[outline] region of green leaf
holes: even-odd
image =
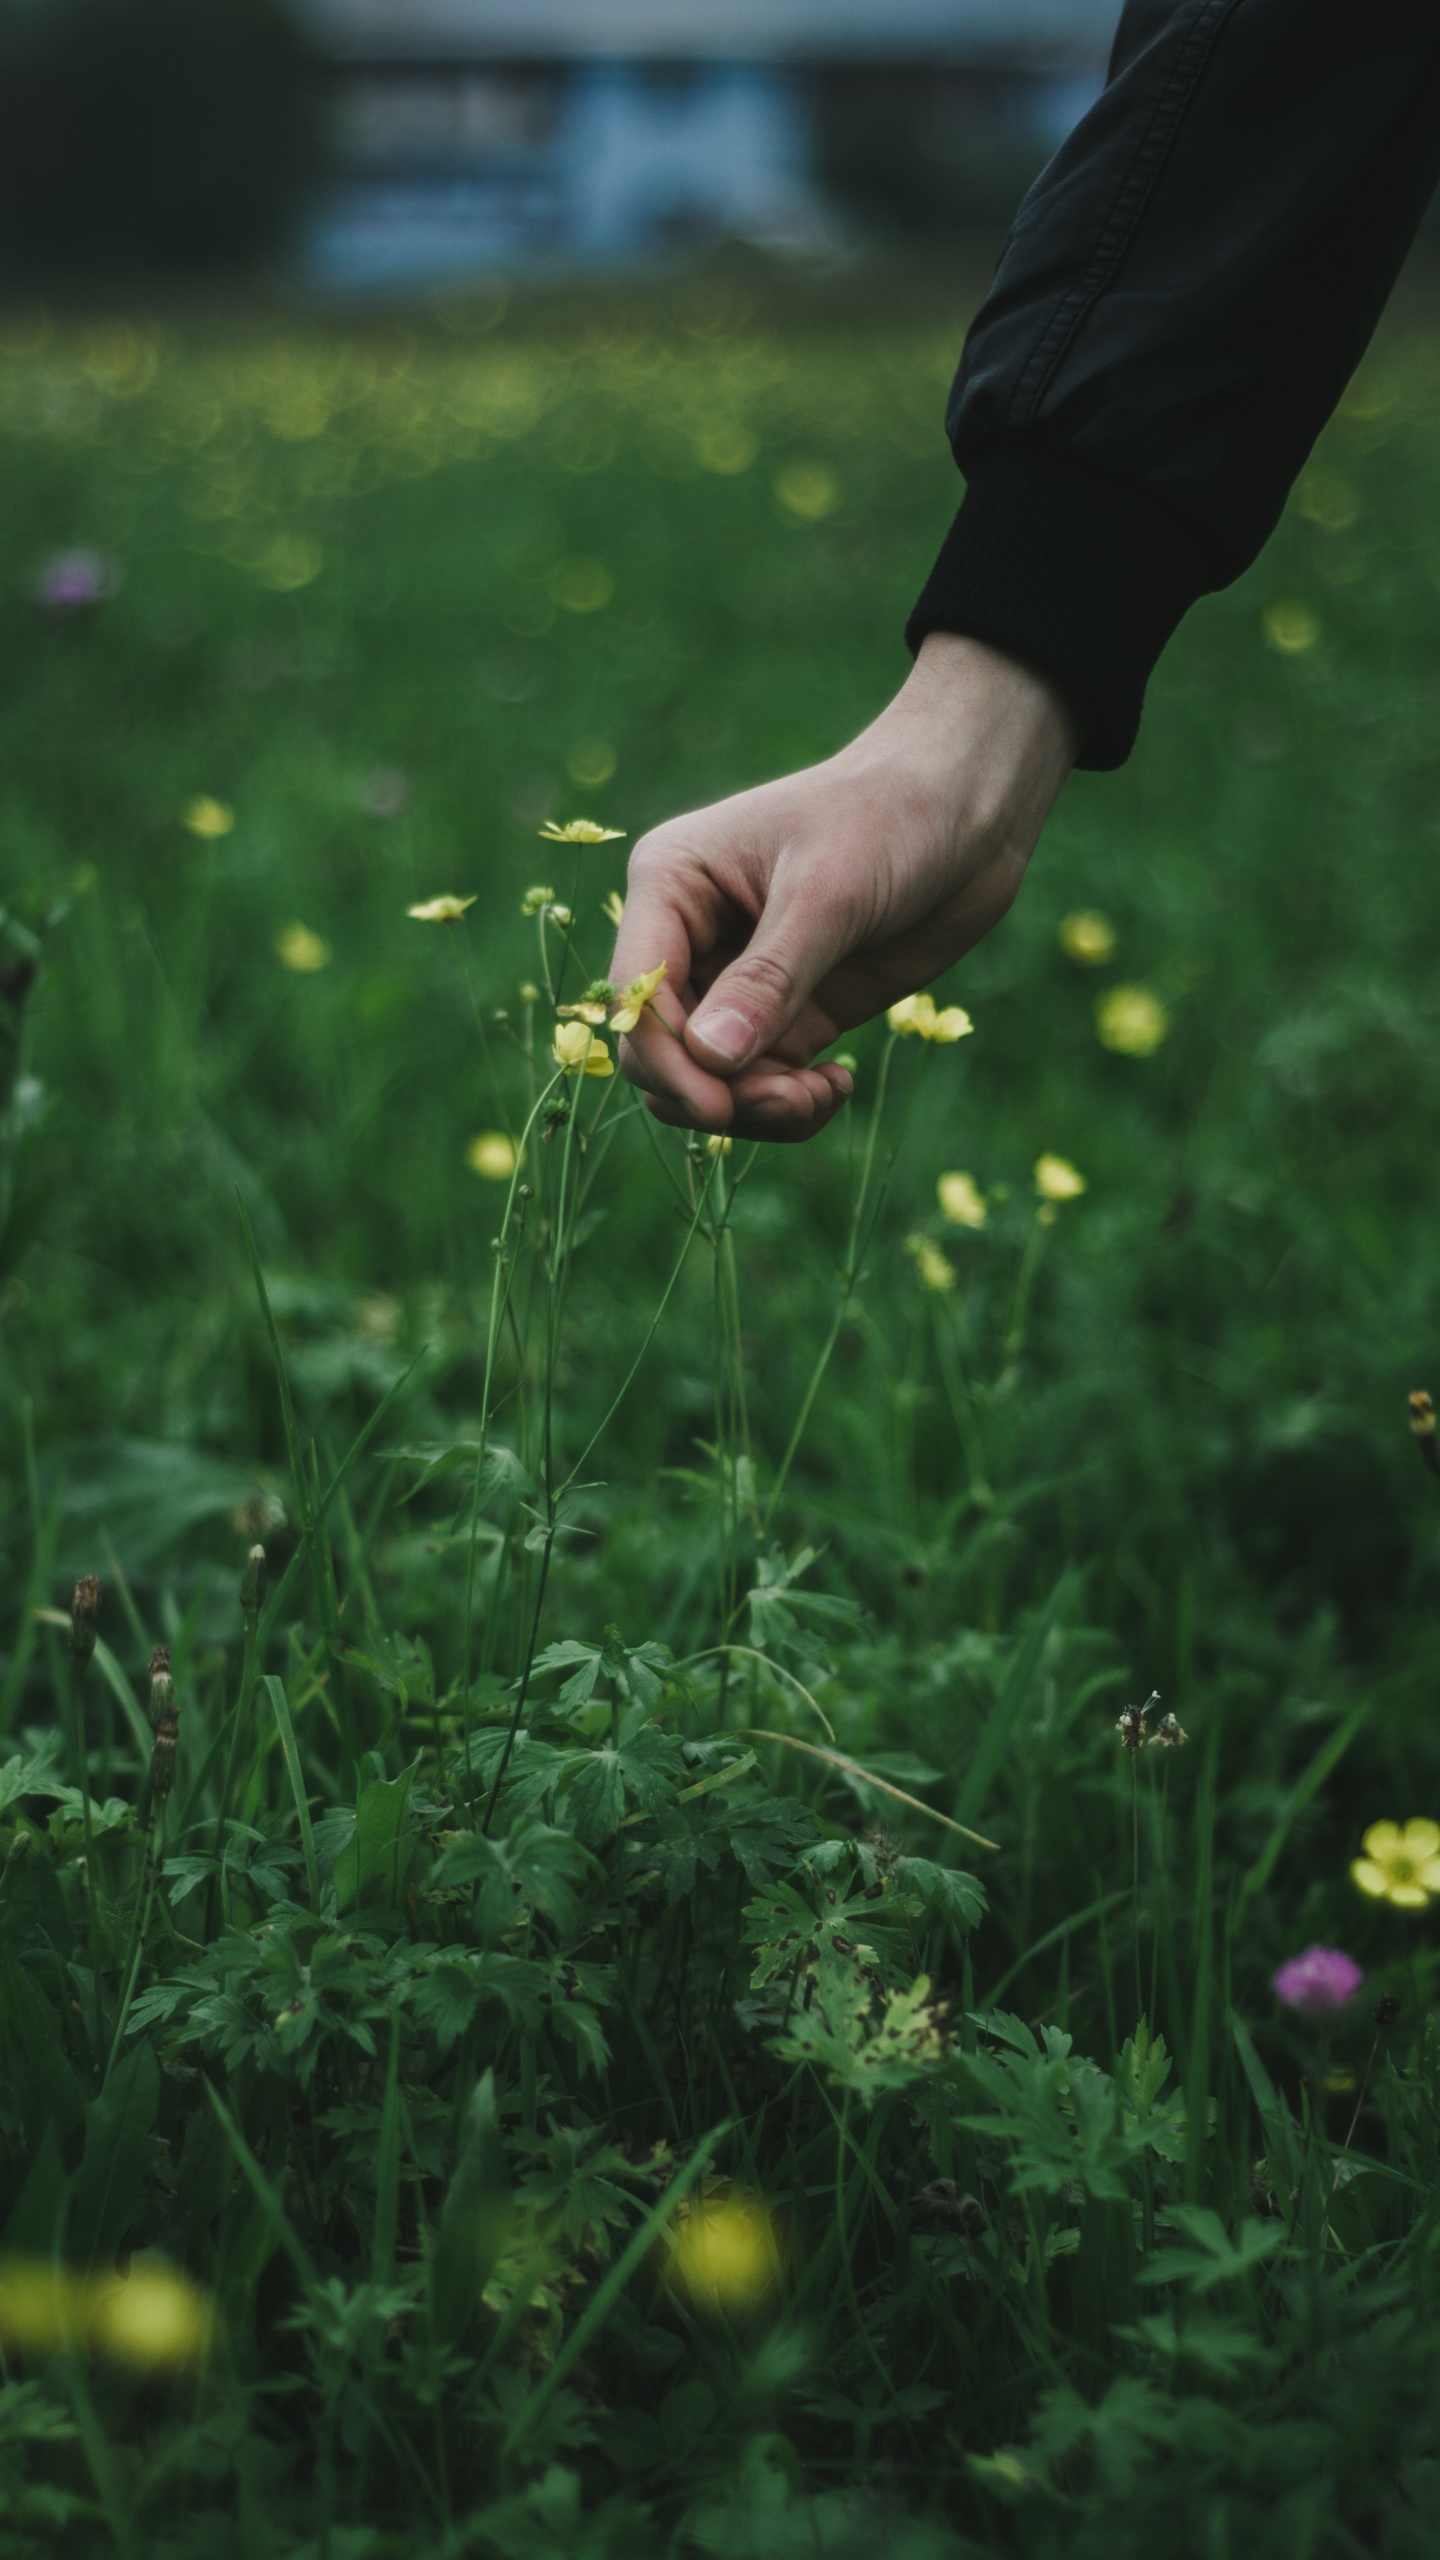
[[[160,2103],[159,2068],[151,2045],[142,2041],[120,2060],[102,2094],[87,2107],[85,2149],[76,2184],[72,2245],[79,2263],[91,2265],[111,2259],[124,2232],[138,2219],[152,2159],[151,2135]]]
[[[498,2259],[507,2234],[511,2201],[511,2182],[499,2130],[492,2073],[487,2070],[468,2103],[457,2161],[442,2213],[430,2274],[432,2315],[438,2339],[448,2344],[460,2338]]]
[[[333,1878],[337,1907],[342,1913],[370,1899],[398,1909],[416,1843],[416,1832],[407,1828],[408,1804],[414,1773],[412,1768],[393,1781],[373,1780],[361,1791],[354,1835],[336,1859]]]

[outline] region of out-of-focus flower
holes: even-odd
[[[234,809],[228,804],[208,795],[200,795],[190,800],[182,813],[182,822],[188,831],[202,840],[217,840],[232,831],[236,822]]]
[[[706,1153],[713,1157],[727,1156],[733,1152],[734,1140],[730,1135],[713,1134],[706,1140]]]
[[[604,826],[588,818],[576,818],[562,824],[548,820],[538,831],[542,839],[553,842],[580,845],[593,845],[608,841],[623,840],[626,831]]]
[[[956,1171],[942,1174],[937,1183],[937,1196],[942,1215],[953,1225],[974,1230],[983,1229],[988,1219],[987,1204],[974,1179],[968,1172]]]
[[[1068,914],[1061,922],[1058,937],[1065,954],[1081,966],[1101,966],[1111,958],[1116,946],[1116,932],[1109,919],[1097,911],[1083,910]]]
[[[954,1290],[957,1284],[957,1274],[949,1259],[928,1237],[917,1233],[907,1237],[905,1249],[913,1257],[922,1287],[933,1293],[946,1293]]]
[[[1372,1898],[1383,1899],[1402,1909],[1424,1909],[1432,1895],[1440,1894],[1440,1824],[1426,1818],[1412,1818],[1402,1826],[1387,1820],[1370,1825],[1362,1837],[1363,1856],[1352,1862],[1350,1872],[1359,1889]]]
[[[550,906],[548,912],[551,920],[557,927],[568,928],[573,920],[571,909],[566,905],[556,902]]]
[[[1188,1734],[1173,1713],[1168,1711],[1160,1720],[1154,1733],[1148,1737],[1151,1747],[1170,1749],[1187,1746],[1189,1739]]]
[[[528,917],[553,904],[555,897],[554,888],[546,884],[536,884],[528,888],[521,901],[521,914]]]
[[[332,956],[330,946],[317,934],[301,922],[292,920],[277,933],[274,946],[277,955],[285,967],[297,973],[305,974],[317,972],[327,966]]]
[[[643,1011],[650,1003],[666,975],[666,964],[662,962],[651,970],[636,977],[626,986],[611,1017],[611,1029],[618,1034],[628,1033],[636,1027]]]
[[[787,466],[778,473],[774,484],[776,497],[783,512],[796,522],[817,523],[833,512],[839,500],[839,483],[835,471],[825,463],[816,461],[798,461]]]
[[[1169,1032],[1169,1017],[1163,1005],[1149,991],[1138,986],[1124,985],[1111,988],[1096,1002],[1096,1032],[1102,1044],[1114,1053],[1138,1057],[1151,1056]]]
[[[378,768],[363,778],[357,788],[356,797],[359,806],[374,817],[391,818],[402,815],[409,805],[412,795],[412,787],[405,773],[393,768]]]
[[[970,1034],[974,1027],[968,1012],[957,1006],[937,1010],[933,998],[925,991],[900,1000],[887,1010],[887,1022],[891,1030],[903,1036],[918,1036],[928,1041],[939,1043],[955,1042]]]
[[[736,2193],[693,2201],[679,2211],[670,2242],[670,2270],[698,2306],[732,2311],[750,2308],[779,2280],[780,2254],[772,2216],[761,2197]]]
[[[731,476],[744,471],[754,462],[759,449],[757,439],[748,428],[737,422],[712,426],[697,437],[694,448],[695,456],[701,467],[721,476]]]
[[[590,1077],[608,1077],[615,1072],[614,1063],[604,1043],[583,1022],[571,1021],[558,1024],[552,1043],[552,1054],[557,1064],[568,1074],[583,1074]]]
[[[76,612],[105,601],[119,589],[120,575],[117,564],[99,551],[81,548],[53,553],[40,563],[30,589],[36,602],[56,613]]]
[[[539,989],[533,982],[525,981],[520,984],[518,991],[521,1001],[527,1004],[533,1004],[539,1001]]]
[[[602,911],[612,926],[618,930],[623,920],[624,908],[624,900],[618,891],[612,890],[603,903]]]
[[[1280,1966],[1273,1978],[1273,1989],[1285,2005],[1307,2015],[1328,2015],[1345,2006],[1358,1990],[1364,1978],[1361,1970],[1345,1952],[1315,1944]]]
[[[514,1174],[518,1160],[516,1147],[510,1137],[503,1132],[487,1131],[473,1137],[466,1148],[466,1160],[470,1168],[482,1178],[493,1181],[507,1181]]]
[[[0,2345],[19,2354],[37,2358],[78,2351],[107,2356],[141,2369],[179,2371],[203,2363],[214,2345],[218,2326],[215,2301],[207,2291],[161,2261],[136,2256],[126,2277],[84,2275],[48,2260],[14,2257],[0,2259]]]
[[[1319,626],[1315,616],[1304,604],[1290,600],[1274,602],[1264,612],[1262,623],[1265,638],[1269,646],[1281,655],[1302,655],[1314,646],[1319,636]]]
[[[411,919],[424,922],[448,924],[462,920],[469,907],[476,902],[477,892],[463,898],[448,893],[408,907],[407,914]]]
[[[1033,1174],[1036,1191],[1042,1201],[1049,1204],[1068,1202],[1082,1195],[1088,1187],[1086,1179],[1072,1163],[1056,1154],[1041,1155],[1034,1165]]]

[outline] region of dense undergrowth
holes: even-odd
[[[959,326],[747,311],[732,279],[558,323],[483,309],[372,335],[9,326],[0,368],[5,937],[3,1397],[8,1587],[0,1781],[0,2508],[16,2553],[708,2553],[1405,2554],[1428,2551],[1437,2473],[1437,2071],[1430,1922],[1350,1884],[1366,1824],[1437,1812],[1435,1515],[1405,1427],[1405,1392],[1433,1377],[1437,686],[1435,356],[1422,334],[1373,359],[1258,570],[1181,634],[1133,767],[1070,788],[1016,915],[957,975],[973,1038],[861,1034],[849,1123],[812,1151],[715,1153],[651,1126],[617,1076],[566,1074],[554,1014],[603,969],[623,846],[554,840],[577,809],[624,828],[836,744],[897,674],[894,631],[953,494],[935,423]],[[1276,2002],[1274,1970],[1315,1939],[1352,1951],[1366,1986],[1323,2017]],[[444,892],[475,901],[455,924],[406,916]]]

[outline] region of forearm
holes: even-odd
[[[1440,161],[1440,13],[1426,0],[1397,0],[1383,13],[1354,0],[1133,0],[1120,29],[1112,84],[1027,197],[965,350],[948,422],[968,494],[909,627],[913,647],[932,629],[966,633],[1048,669],[1079,710],[1082,764],[1112,766],[1130,752],[1149,668],[1195,597],[1236,577],[1268,537],[1297,471],[1367,342],[1432,191]]]

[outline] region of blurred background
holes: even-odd
[[[967,227],[994,228],[1101,83],[1115,0],[203,0],[0,0],[0,246],[11,278],[48,280],[263,269],[311,291],[388,292],[482,273],[649,261],[728,239],[810,256]]]

